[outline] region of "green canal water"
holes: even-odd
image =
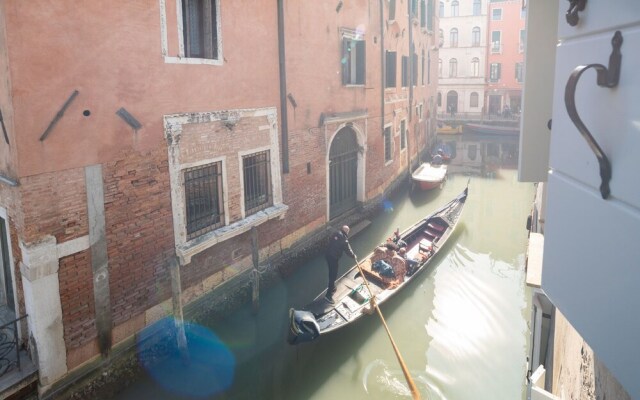
[[[362,257],[392,233],[396,227],[403,229],[454,197],[470,182],[467,204],[455,233],[428,269],[381,308],[387,324],[423,399],[472,400],[513,400],[525,398],[525,376],[529,329],[530,304],[524,269],[527,234],[525,225],[534,195],[534,185],[517,181],[517,171],[512,168],[488,169],[464,158],[470,154],[469,143],[458,140],[456,162],[444,187],[430,192],[399,191],[386,201],[387,209],[351,240],[355,252]],[[324,259],[319,255],[298,269],[296,273],[261,293],[261,308],[255,316],[248,305],[229,318],[200,326],[190,326],[189,341],[195,345],[190,366],[178,363],[151,368],[144,377],[122,391],[117,399],[301,399],[411,399],[410,393],[386,333],[377,315],[372,315],[347,328],[322,337],[317,341],[293,347],[286,343],[288,309],[302,307],[326,287],[327,270]],[[500,165],[514,165],[513,154],[498,155]],[[350,258],[342,257],[341,272],[350,266]],[[498,148],[510,150],[503,142]]]

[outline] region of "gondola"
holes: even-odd
[[[455,198],[436,211],[417,222],[399,234],[395,246],[381,245],[351,268],[346,273],[336,280],[336,291],[333,296],[333,304],[325,299],[326,289],[301,310],[289,309],[289,323],[288,342],[293,345],[314,340],[320,336],[347,326],[364,316],[375,312],[371,300],[372,295],[378,306],[403,289],[421,272],[427,269],[449,238],[459,221],[468,195],[468,186]],[[397,251],[391,247],[405,249]],[[406,259],[399,254],[406,253]],[[364,281],[363,274],[369,284]]]

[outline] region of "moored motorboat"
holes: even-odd
[[[429,190],[440,186],[446,178],[447,166],[446,164],[422,163],[412,174],[412,180],[421,190]]]
[[[415,223],[398,235],[400,247],[398,252],[388,247],[380,246],[351,268],[336,281],[336,291],[333,296],[333,304],[325,299],[326,290],[322,292],[310,303],[300,310],[290,309],[290,325],[288,341],[291,345],[311,341],[322,335],[344,327],[373,312],[373,298],[376,305],[380,305],[400,291],[421,272],[427,269],[452,234],[460,219],[468,194],[468,185],[462,193],[439,209]]]

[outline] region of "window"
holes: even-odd
[[[502,9],[500,8],[496,8],[492,10],[492,20],[502,20]]]
[[[365,85],[365,41],[351,38],[343,37],[342,66],[342,81],[343,85]]]
[[[478,16],[481,15],[481,0],[474,0],[473,5],[473,14],[474,16]]]
[[[454,58],[450,60],[449,67],[449,77],[456,77],[457,75],[457,59]]]
[[[411,78],[413,86],[416,86],[418,82],[418,60],[417,56],[414,51],[412,55],[412,63],[411,74],[412,74]]]
[[[438,77],[441,78],[442,76],[442,59],[439,59],[438,62]]]
[[[410,3],[411,11],[411,15],[415,17],[419,16],[418,15],[418,0],[409,0],[411,4]]]
[[[493,82],[497,82],[500,80],[501,70],[501,64],[499,63],[491,63],[490,66],[490,81]]]
[[[424,87],[425,83],[425,51],[426,50],[422,49],[421,60],[421,83]]]
[[[397,52],[386,51],[386,57],[385,88],[396,88],[396,80],[397,72],[396,68],[397,62]]]
[[[433,31],[434,21],[434,0],[428,0],[427,3],[427,8],[425,13],[424,9],[424,7],[422,13],[425,14],[426,12],[426,26],[428,31]],[[424,1],[423,3],[423,8],[424,6]]]
[[[437,98],[437,106],[440,107],[442,106],[442,94],[439,92],[438,91]]]
[[[458,47],[458,29],[456,28],[452,28],[450,31],[450,47]]]
[[[395,20],[396,4],[396,0],[389,0],[389,20]]]
[[[384,142],[385,146],[384,151],[385,162],[388,162],[392,160],[392,142],[391,127],[389,126],[384,128]]]
[[[501,32],[499,31],[492,31],[491,36],[491,52],[494,53],[500,53],[501,51]]]
[[[479,96],[477,92],[472,92],[470,95],[470,107],[475,108],[477,108],[479,105]]]
[[[458,16],[459,10],[459,2],[455,0],[451,2],[451,16],[453,17]]]
[[[401,70],[402,75],[401,77],[402,83],[402,87],[407,87],[409,82],[408,80],[409,78],[409,61],[408,56],[402,56],[402,72]]]
[[[515,78],[518,82],[522,82],[523,80],[523,63],[520,62],[515,64]]]
[[[431,67],[430,69],[431,63],[431,61],[430,50],[427,54],[427,83],[430,84],[431,82],[430,75]],[[424,85],[424,82],[423,83]]]
[[[270,152],[268,150],[242,157],[244,185],[244,200],[245,212],[247,216],[269,207],[273,204],[271,185]]]
[[[481,32],[480,27],[477,27],[477,26],[472,29],[472,46],[476,47],[479,46],[480,46],[481,36]]]
[[[400,146],[401,150],[405,149],[406,147],[406,120],[402,120],[400,126],[400,142],[401,140]]]
[[[425,0],[420,0],[420,24],[421,28],[425,28],[426,26],[426,5]]]
[[[474,57],[471,62],[471,66],[472,76],[475,77],[479,77],[479,71],[480,63],[479,58],[475,57]]]
[[[439,47],[442,47],[444,43],[444,37],[443,30],[441,29],[439,29],[439,44],[438,42]]]
[[[526,7],[521,7],[520,14],[520,18],[523,19],[526,17]]]
[[[188,58],[219,59],[218,50],[219,46],[218,39],[218,26],[216,0],[182,0],[182,31],[184,51],[184,57]]]
[[[224,224],[223,192],[222,179],[222,169],[221,162],[216,162],[211,164],[185,169],[183,173],[185,192],[186,221],[187,239],[189,240],[216,229]]]
[[[445,10],[444,2],[440,1],[439,4],[439,15],[440,17],[444,17],[444,8]]]
[[[524,46],[526,38],[526,32],[523,28],[521,31],[520,29],[520,36],[519,47],[519,51],[522,52],[524,51]]]

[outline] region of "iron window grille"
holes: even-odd
[[[269,207],[273,205],[270,163],[270,153],[268,150],[243,157],[244,195],[244,199],[245,211],[247,216]]]
[[[185,169],[184,174],[185,195],[187,240],[190,240],[203,234],[214,230],[224,225],[222,174],[221,162],[216,162],[211,164]]]
[[[391,128],[387,126],[384,130],[384,139],[385,149],[384,147],[385,162],[391,161],[392,159],[392,150],[391,145],[392,147],[391,134]]]

